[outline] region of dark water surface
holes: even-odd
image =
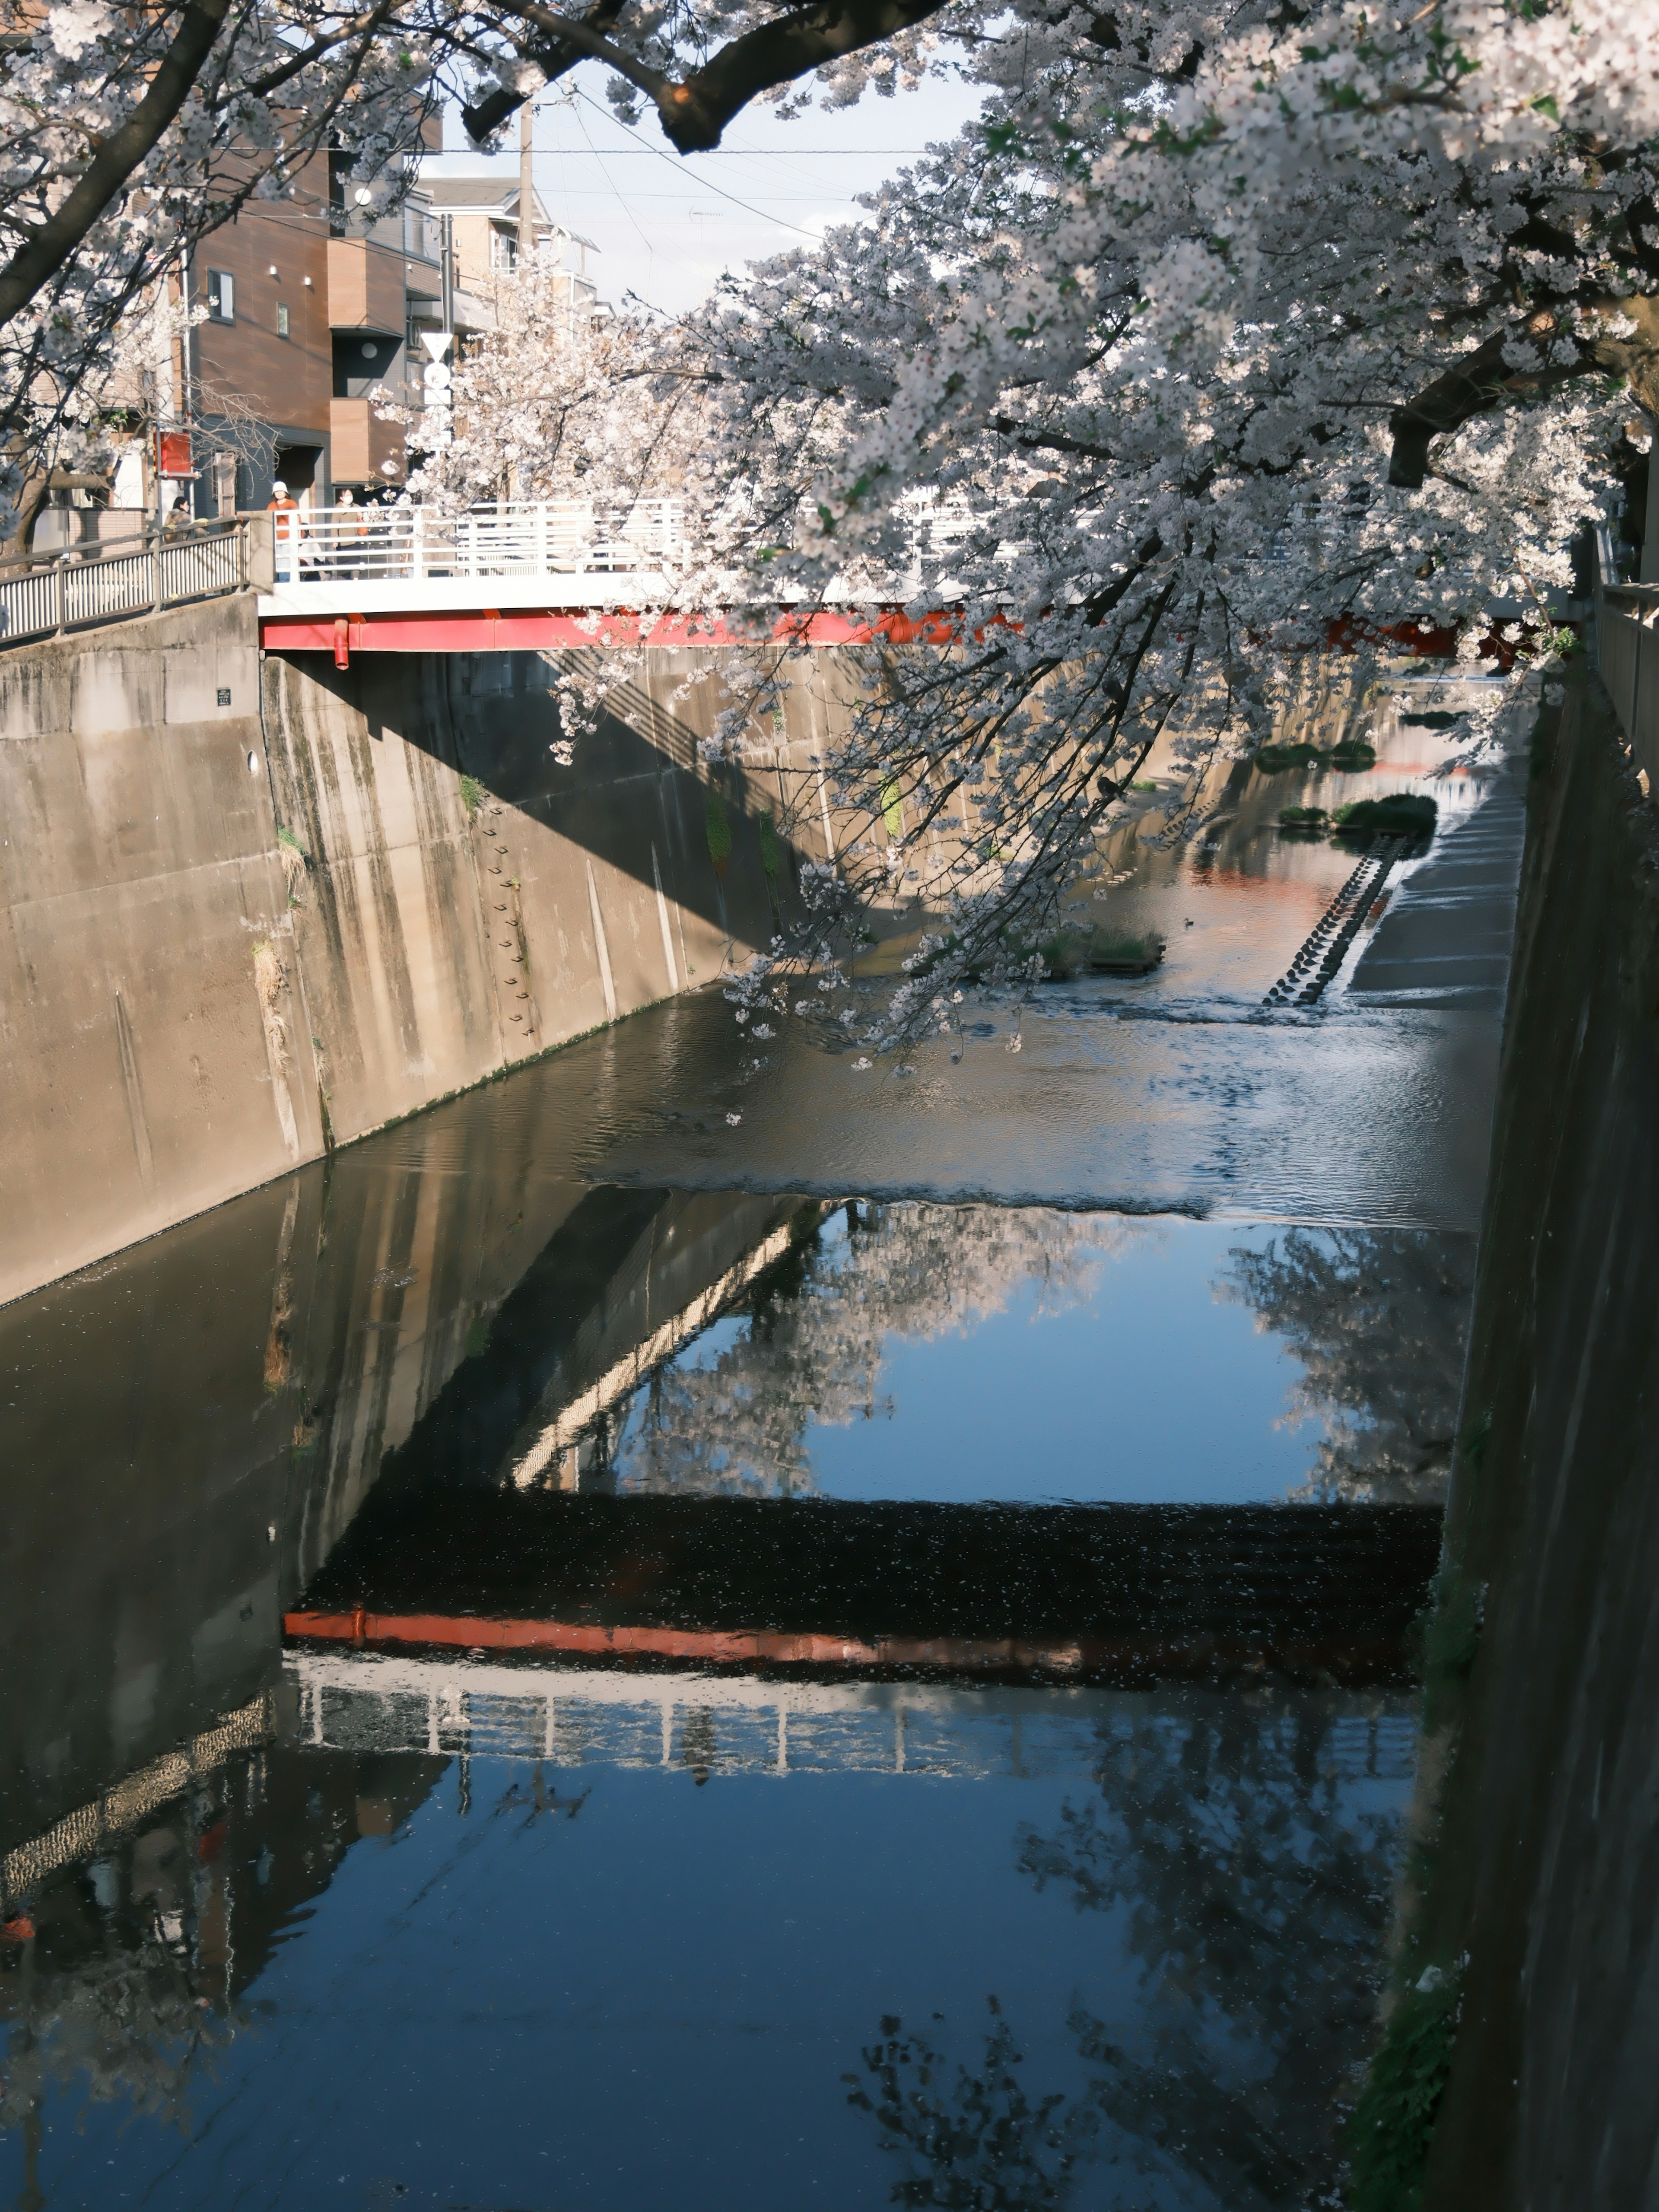
[[[459,2206],[528,2212],[867,2206],[1311,2207],[1333,2186],[1339,2106],[1370,2036],[1415,1744],[1407,1630],[1433,1568],[1468,1310],[1499,1009],[1490,990],[1261,1018],[1258,1001],[1341,876],[1341,856],[1272,848],[1248,805],[1129,886],[1173,936],[1168,971],[1148,984],[1062,987],[902,1078],[778,1048],[757,1067],[715,1000],[662,1008],[0,1311],[0,2195],[20,2206]]]

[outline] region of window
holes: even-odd
[[[210,319],[228,324],[234,321],[234,276],[228,272],[210,269],[207,271],[208,285],[208,313]]]
[[[287,340],[290,335],[290,325],[289,307],[286,303],[279,302],[276,308],[276,332],[279,338]]]

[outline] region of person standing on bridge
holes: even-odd
[[[272,483],[272,496],[267,510],[273,516],[273,537],[275,580],[283,582],[295,580],[299,523],[299,505],[289,495],[285,481],[278,478]]]

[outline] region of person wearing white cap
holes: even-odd
[[[268,510],[272,515],[275,577],[279,583],[294,580],[299,526],[298,503],[290,497],[284,480],[275,479]]]

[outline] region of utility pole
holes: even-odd
[[[533,163],[532,158],[534,97],[526,100],[520,108],[518,253],[520,270],[527,270],[535,252]]]

